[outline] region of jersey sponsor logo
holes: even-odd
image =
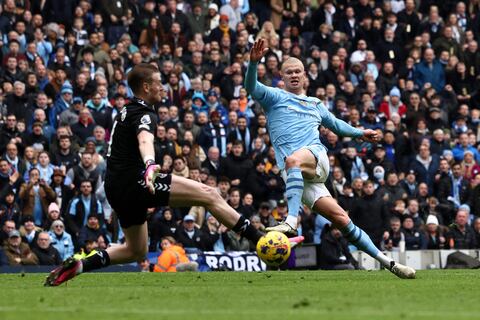
[[[312,117],[318,119],[319,117],[315,109],[307,108],[302,108],[298,106],[289,105],[291,106],[287,106],[287,110],[292,111],[297,115],[295,116],[304,117]]]
[[[149,126],[151,124],[151,120],[150,116],[146,114],[147,115],[142,116],[141,120],[140,121],[139,129],[143,128],[144,129],[148,130],[150,129]]]

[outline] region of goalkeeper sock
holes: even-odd
[[[232,229],[233,232],[239,233],[246,238],[252,241],[256,244],[258,241],[263,235],[259,230],[252,226],[249,220],[242,216],[241,215],[238,221]]]
[[[382,265],[386,266],[390,266],[392,260],[383,254],[373,243],[370,237],[361,229],[355,225],[350,221],[341,231],[344,236],[349,242],[375,259],[379,261]]]
[[[86,258],[81,260],[83,265],[83,269],[82,272],[87,272],[93,270],[102,268],[106,267],[110,265],[110,258],[107,252],[108,251],[102,250]]]
[[[286,190],[286,194],[288,202],[288,216],[286,221],[294,230],[297,226],[297,219],[301,206],[302,197],[304,188],[304,180],[301,171],[300,167],[293,167],[287,170]]]

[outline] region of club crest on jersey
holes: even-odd
[[[149,128],[149,124],[151,124],[151,119],[149,115],[145,115],[141,117],[139,128],[143,128],[148,130]]]

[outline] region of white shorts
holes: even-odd
[[[330,170],[329,161],[327,154],[323,147],[315,145],[310,146],[306,146],[300,149],[306,149],[310,151],[315,157],[317,161],[316,174],[314,178],[310,179],[304,179],[304,189],[302,198],[302,202],[310,208],[312,208],[317,200],[323,197],[330,197],[331,195],[327,188],[326,189],[325,183],[328,178]],[[282,177],[286,183],[287,177],[286,170],[282,170]]]

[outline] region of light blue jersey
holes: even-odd
[[[297,95],[278,88],[268,87],[257,81],[257,63],[249,63],[245,79],[245,85],[246,89],[265,111],[267,116],[267,120],[270,137],[275,151],[277,163],[280,169],[284,169],[284,159],[298,150],[304,147],[318,145],[325,149],[320,141],[318,127],[321,125],[331,130],[339,136],[359,137],[363,136],[363,131],[349,125],[345,122],[336,118],[324,105],[318,98],[301,95]]]

